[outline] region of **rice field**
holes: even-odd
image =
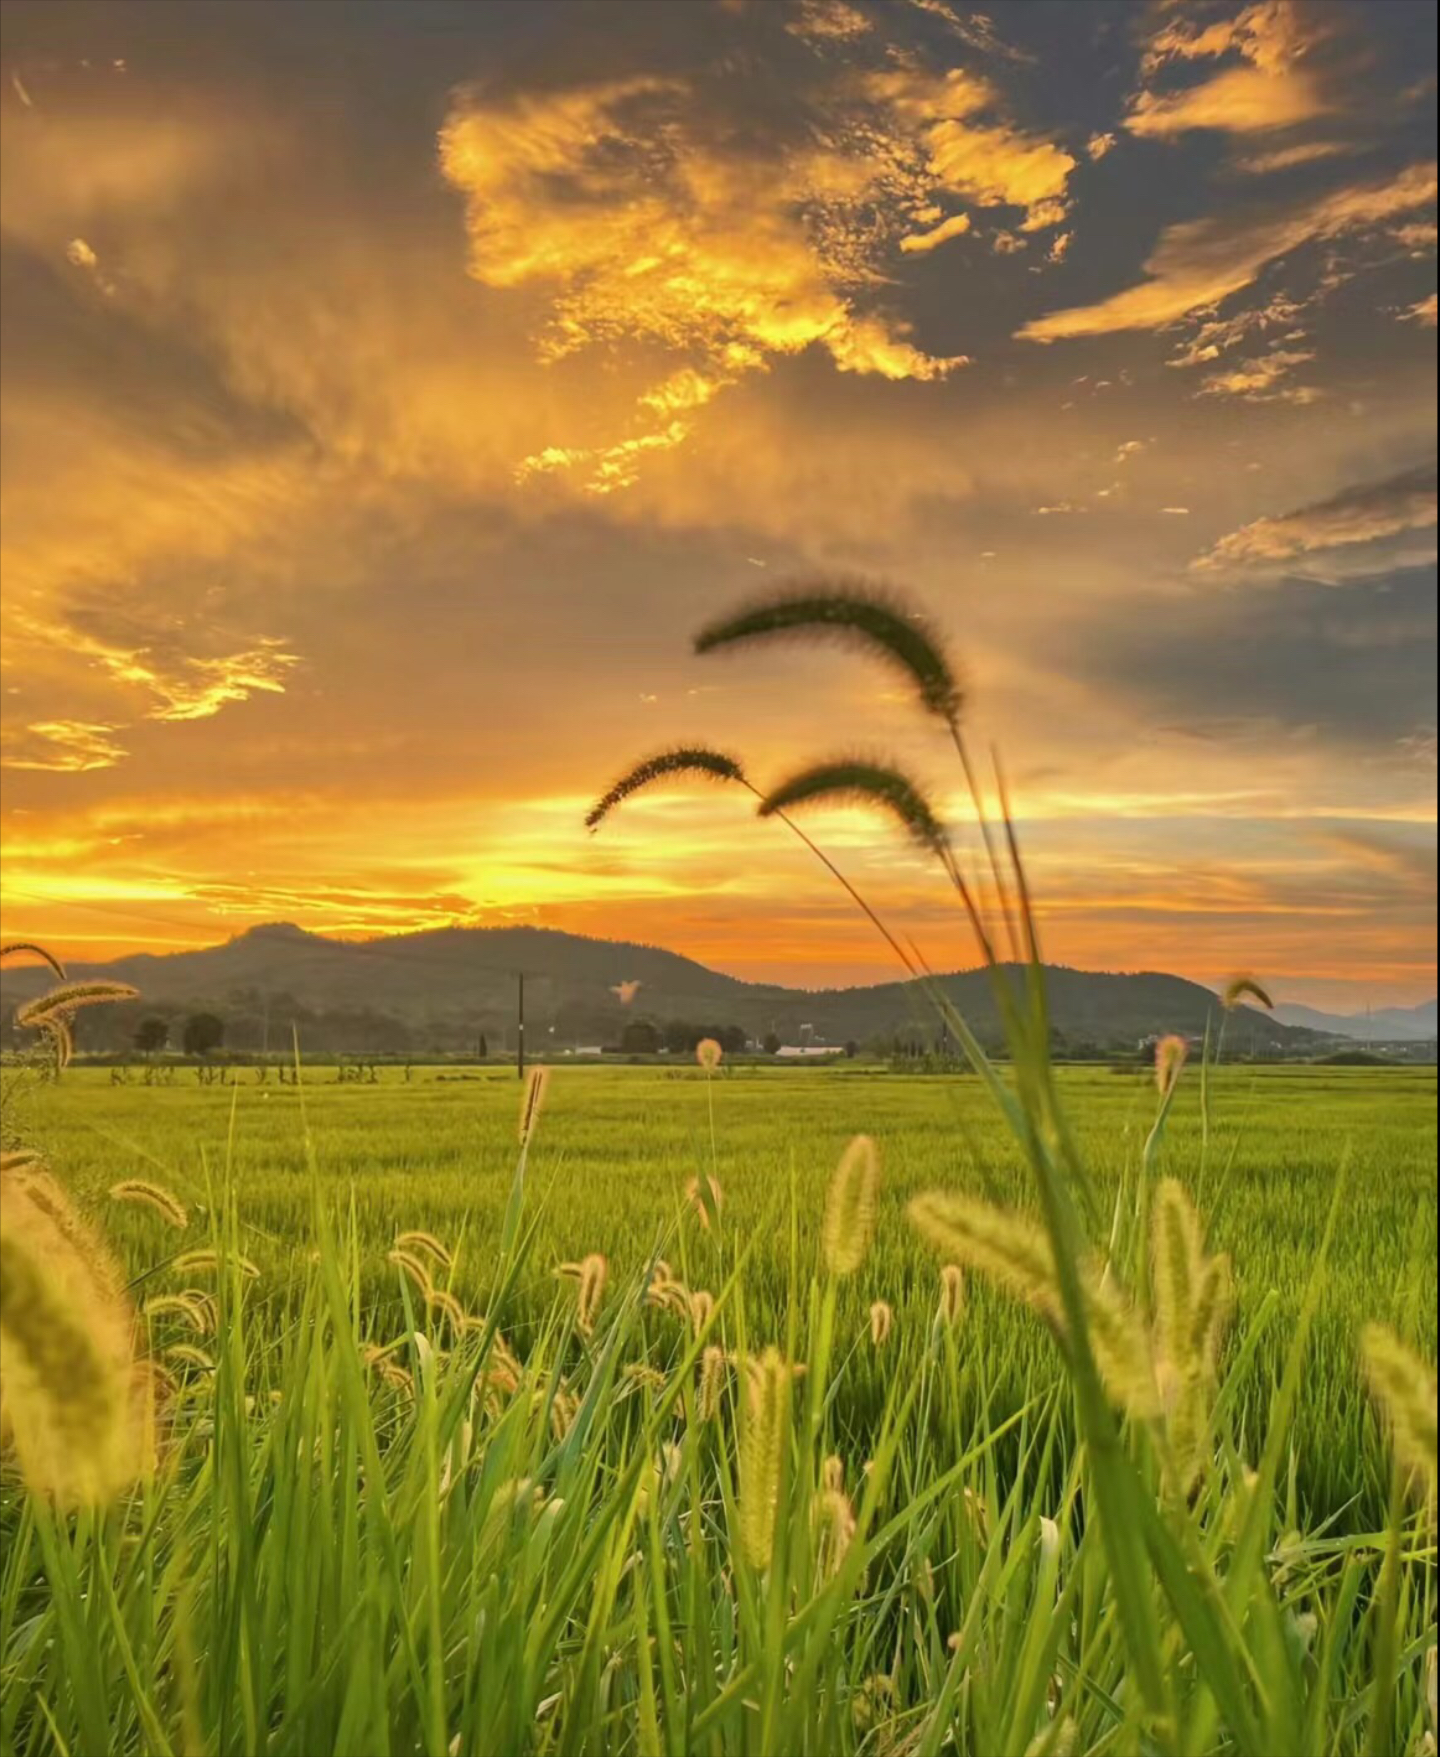
[[[866,1067],[796,1070],[557,1069],[523,1150],[514,1072],[423,1069],[357,1086],[318,1069],[301,1085],[134,1087],[80,1067],[28,1097],[25,1130],[116,1255],[162,1375],[156,1468],[108,1509],[66,1512],[4,1473],[0,1617],[0,1749],[27,1753],[581,1752],[1355,1752],[1419,1752],[1434,1722],[1433,1409],[1413,1408],[1436,1331],[1436,1098],[1434,1070],[1189,1068],[1166,1108],[1149,1073],[1056,1069],[1058,1100],[1092,1187],[1086,1231],[1112,1268],[1084,1297],[1108,1414],[1087,1398],[1058,1259],[1027,1294],[1020,1263],[1046,1247],[1033,1161],[980,1076],[897,1076]],[[1175,1372],[1174,1318],[1228,1253],[1213,1354]],[[1376,1320],[1404,1342],[1389,1401],[1367,1395],[1360,1337]],[[1166,1270],[1168,1238],[1195,1271],[1187,1293]],[[157,1185],[152,1198],[107,1194],[122,1179]]]

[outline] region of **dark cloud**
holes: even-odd
[[[1289,578],[1264,595],[1187,596],[1156,603],[1127,627],[1097,626],[1082,662],[1097,677],[1146,707],[1157,723],[1262,746],[1271,726],[1284,735],[1308,730],[1339,757],[1342,749],[1389,750],[1436,721],[1436,573],[1429,567],[1388,575],[1379,591],[1338,596],[1324,586]]]

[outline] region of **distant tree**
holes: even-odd
[[[224,1022],[212,1013],[197,1013],[187,1019],[184,1027],[182,1041],[184,1052],[188,1055],[206,1055],[220,1047],[224,1040],[225,1032]]]
[[[623,1052],[631,1054],[656,1054],[661,1046],[661,1033],[651,1021],[641,1019],[627,1022],[622,1032],[620,1046]]]
[[[163,1018],[156,1016],[150,1016],[140,1021],[134,1036],[135,1047],[140,1053],[149,1055],[164,1049],[169,1039],[169,1022]]]
[[[851,1039],[846,1042],[844,1048],[844,1053],[847,1059],[854,1059],[858,1053],[859,1045],[855,1040]]]
[[[781,1038],[772,1030],[765,1035],[762,1043],[762,1047],[765,1054],[772,1056],[776,1055],[781,1047]]]
[[[485,1033],[482,1031],[479,1037],[478,1048],[479,1057],[482,1061],[488,1058],[488,1040]]]

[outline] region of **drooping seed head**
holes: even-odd
[[[171,1260],[170,1267],[180,1273],[217,1273],[228,1264],[233,1264],[245,1279],[258,1279],[262,1271],[248,1257],[238,1254],[223,1254],[212,1248],[204,1248],[179,1254]]]
[[[957,1261],[983,1273],[1042,1315],[1063,1343],[1068,1344],[1065,1310],[1050,1244],[1042,1229],[1028,1218],[964,1196],[931,1191],[912,1200],[906,1211],[918,1230]],[[1137,1414],[1153,1414],[1157,1401],[1150,1343],[1137,1314],[1113,1285],[1102,1278],[1092,1263],[1082,1265],[1082,1293],[1089,1336],[1098,1369],[1112,1398]]]
[[[189,1344],[174,1344],[164,1350],[165,1358],[179,1365],[188,1366],[200,1372],[211,1373],[215,1372],[215,1364],[211,1356],[203,1350]]]
[[[869,1312],[870,1332],[872,1344],[878,1349],[884,1346],[888,1341],[893,1329],[893,1311],[890,1305],[883,1300],[877,1300],[871,1304]]]
[[[769,640],[830,640],[869,652],[903,674],[915,690],[924,710],[957,725],[963,705],[963,691],[938,636],[928,628],[920,614],[896,595],[864,579],[801,581],[712,622],[694,640],[697,654]]]
[[[766,817],[810,805],[847,806],[870,805],[890,815],[915,843],[927,851],[948,859],[949,839],[922,787],[891,764],[869,758],[839,758],[801,770],[785,779],[766,795],[758,807],[759,816]]]
[[[449,1324],[453,1333],[458,1335],[465,1329],[467,1315],[461,1302],[456,1296],[446,1290],[432,1288],[426,1300],[427,1307],[430,1311],[439,1313]]]
[[[708,1073],[718,1067],[722,1058],[722,1046],[715,1039],[707,1037],[699,1041],[696,1047],[696,1061]]]
[[[704,1231],[711,1231],[717,1221],[723,1205],[723,1190],[718,1180],[711,1174],[702,1179],[694,1177],[688,1179],[685,1185],[685,1195]]]
[[[593,832],[622,802],[659,781],[679,779],[702,779],[710,781],[744,783],[746,778],[739,762],[723,753],[699,746],[683,746],[660,752],[639,762],[623,776],[592,806],[585,819],[586,827]]]
[[[426,1254],[447,1270],[453,1268],[453,1256],[435,1235],[423,1230],[409,1230],[397,1234],[394,1242],[397,1248]]]
[[[689,1307],[691,1323],[697,1334],[708,1324],[715,1310],[715,1298],[709,1291],[702,1289],[691,1292],[689,1299]]]
[[[1232,1010],[1243,999],[1248,997],[1266,1009],[1273,1011],[1274,1004],[1269,994],[1252,976],[1238,975],[1229,982],[1223,992],[1222,1001],[1226,1010]]]
[[[150,1208],[161,1215],[170,1225],[183,1230],[188,1224],[188,1213],[180,1199],[163,1186],[147,1180],[129,1179],[113,1184],[108,1192],[110,1198],[115,1201],[136,1203]]]
[[[43,961],[61,981],[65,981],[65,971],[61,962],[45,949],[35,944],[27,942],[11,942],[0,946],[0,963],[13,956],[28,954],[36,957]]]
[[[20,1026],[43,1027],[57,1017],[68,1018],[78,1010],[89,1006],[138,998],[139,991],[129,984],[110,981],[68,982],[16,1008],[15,1021]]]
[[[428,1302],[435,1292],[426,1264],[415,1253],[399,1248],[395,1248],[386,1253],[386,1260],[401,1270],[410,1280],[423,1300]]]
[[[826,1265],[832,1274],[845,1277],[855,1272],[865,1261],[875,1229],[880,1173],[878,1154],[872,1138],[862,1135],[854,1137],[842,1154],[829,1184],[822,1231],[822,1246]]]
[[[965,1298],[964,1274],[956,1263],[945,1263],[940,1270],[940,1293],[937,1315],[940,1322],[945,1328],[954,1328],[959,1322],[964,1310]]]

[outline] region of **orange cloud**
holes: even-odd
[[[1232,368],[1205,376],[1199,395],[1233,397],[1252,402],[1281,401],[1304,405],[1320,400],[1323,393],[1318,387],[1288,385],[1284,381],[1295,368],[1316,359],[1314,351],[1277,349],[1268,354],[1242,361]]]
[[[1349,488],[1325,501],[1281,516],[1258,519],[1227,535],[1192,564],[1197,570],[1216,572],[1271,570],[1298,572],[1333,583],[1435,559],[1435,541],[1414,542],[1408,535],[1435,526],[1437,519],[1436,470],[1431,463],[1385,480]],[[1406,539],[1400,545],[1374,546],[1395,538]]]
[[[1292,0],[1265,0],[1234,15],[1198,29],[1184,19],[1172,19],[1153,36],[1141,66],[1148,79],[1172,65],[1233,55],[1244,62],[1176,92],[1141,91],[1133,100],[1124,125],[1133,135],[1168,138],[1197,128],[1244,134],[1288,128],[1326,113],[1333,106],[1316,73],[1302,63],[1325,37],[1324,29],[1306,20]]]
[[[584,468],[592,494],[633,485],[644,455],[674,449],[691,436],[695,412],[723,390],[781,358],[820,347],[841,371],[900,380],[936,381],[966,362],[963,355],[931,355],[911,341],[908,325],[875,304],[891,255],[927,253],[972,228],[968,212],[945,212],[945,200],[1022,209],[1024,229],[1040,229],[1062,220],[1073,158],[1054,143],[1018,130],[999,116],[999,94],[973,75],[905,67],[833,78],[813,99],[825,127],[743,142],[710,111],[707,91],[694,80],[645,76],[497,101],[472,91],[459,96],[439,140],[441,171],[467,197],[471,275],[491,288],[540,288],[551,310],[537,350],[550,363],[602,343],[659,348],[688,364],[636,399],[640,430],[600,445],[554,438],[519,462],[518,478]],[[844,21],[834,8],[804,18]]]
[[[80,773],[111,767],[128,754],[114,739],[117,727],[104,723],[58,720],[38,722],[0,737],[0,767],[21,770],[39,770],[66,773]]]
[[[1269,213],[1213,217],[1169,227],[1145,265],[1147,278],[1092,305],[1065,309],[1031,320],[1016,333],[1022,338],[1041,342],[1137,329],[1159,329],[1203,308],[1219,304],[1252,283],[1263,267],[1311,241],[1332,239],[1379,224],[1433,202],[1437,191],[1436,165],[1415,164],[1387,181],[1353,185]]]

